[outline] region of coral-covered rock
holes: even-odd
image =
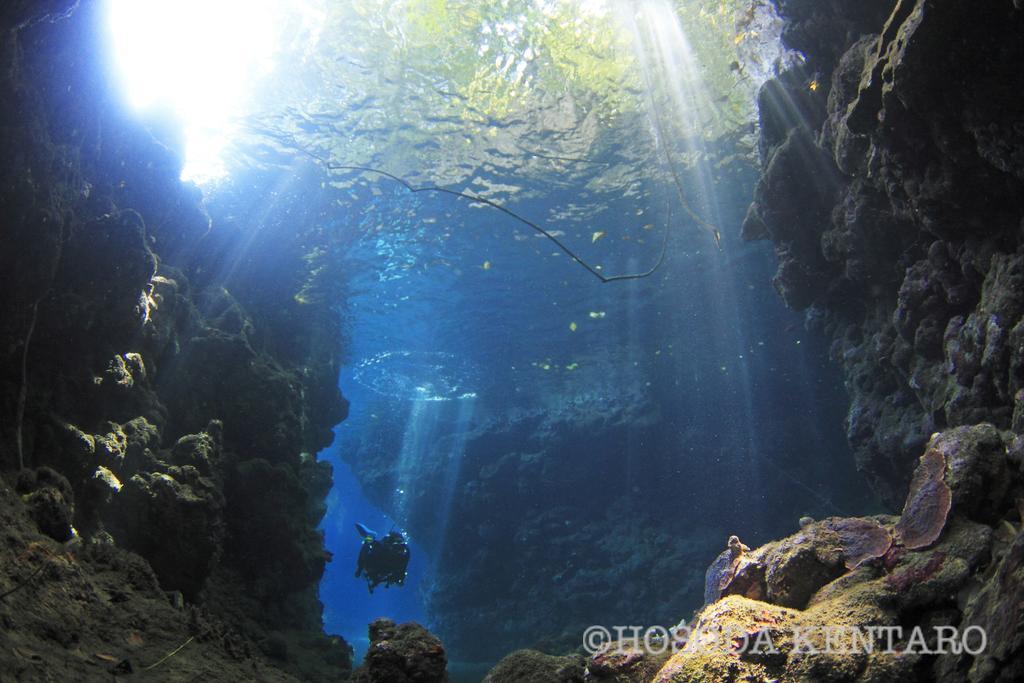
[[[935,542],[945,528],[951,506],[952,498],[951,491],[945,480],[946,466],[946,457],[939,449],[929,448],[923,456],[911,482],[911,487],[899,521],[895,528],[896,535],[901,544],[912,550],[924,548]]]
[[[999,431],[989,424],[983,424],[970,427],[961,427],[938,434],[930,446],[943,453],[946,458],[946,480],[951,490],[955,512],[984,523],[992,523],[1000,516],[1007,503],[1007,495],[1012,481],[1008,465],[1007,448]]]
[[[203,428],[212,417],[222,420],[233,447],[252,457],[259,457],[274,462],[295,461],[302,445],[301,384],[298,375],[285,370],[270,357],[255,352],[243,335],[206,328],[188,340],[178,357],[165,368],[176,375],[176,382],[166,390],[166,400],[173,419],[167,428],[173,433],[190,433]]]
[[[882,538],[879,527],[887,532],[888,518],[855,520],[833,519],[808,525],[802,533],[748,553],[770,563],[773,557],[834,558],[840,576],[819,586],[799,610],[778,605],[771,597],[763,601],[729,595],[704,608],[689,627],[689,637],[652,680],[661,682],[720,681],[738,680],[851,681],[933,680],[921,652],[914,652],[910,641],[916,626],[933,639],[933,626],[952,627],[961,621],[959,611],[949,608],[950,597],[968,588],[989,552],[992,534],[988,527],[957,518],[935,546],[921,552],[892,547],[881,561],[845,571],[837,541],[845,537],[849,548],[858,547],[864,536]],[[901,629],[892,636],[871,635],[889,627]],[[941,680],[959,680],[955,674]],[[982,610],[992,609],[989,601]]]
[[[737,536],[731,536],[728,541],[726,550],[722,552],[708,568],[705,577],[705,591],[704,596],[705,604],[709,604],[717,600],[722,596],[723,592],[732,582],[740,566],[741,561],[745,553],[750,550],[747,546],[743,545]]]
[[[204,432],[183,436],[176,442],[171,451],[171,460],[175,465],[195,467],[204,477],[212,474],[220,456],[221,445],[220,441],[222,425],[219,421],[213,421]]]
[[[1011,482],[1007,445],[998,431],[990,425],[984,424],[971,427],[962,427],[937,434],[933,437],[915,472],[900,520],[896,527],[897,538],[906,548],[917,549],[929,546],[939,537],[951,512],[979,521],[991,523],[1002,514]]]
[[[313,517],[309,493],[294,470],[283,465],[273,465],[263,460],[248,460],[233,465],[229,470],[225,487],[227,502],[225,517],[228,535],[226,542],[231,566],[247,578],[263,577],[259,585],[252,588],[260,598],[299,590],[318,581],[322,575],[328,556],[324,553],[322,535],[308,524]]]
[[[802,608],[814,593],[824,585],[844,573],[844,554],[840,536],[825,523],[818,523],[802,529],[795,535],[764,547],[754,553],[753,557],[764,565],[767,601],[787,607]]]
[[[155,451],[159,448],[160,436],[160,430],[145,418],[140,416],[125,423],[118,429],[110,433],[112,437],[116,438],[119,431],[123,436],[123,454],[118,453],[119,461],[114,463],[119,467],[115,470],[128,475],[133,474],[141,469],[153,469],[156,458]],[[99,440],[97,436],[97,446]]]
[[[798,611],[737,596],[727,596],[704,609],[691,628],[685,645],[672,655],[652,680],[658,683],[679,683],[696,680],[743,680],[744,675],[752,680],[766,680],[778,671],[779,661],[776,655],[764,651],[763,645],[770,642],[779,650],[784,652],[788,649],[786,634],[790,632],[799,615]]]
[[[837,518],[828,521],[827,525],[839,536],[845,567],[850,570],[855,569],[864,563],[883,557],[889,550],[893,541],[892,532],[876,520],[864,518]]]
[[[733,575],[727,586],[722,591],[722,595],[740,595],[751,599],[762,600],[766,598],[766,592],[765,565],[760,561],[748,555],[744,555],[740,559]]]
[[[89,321],[88,332],[97,335],[106,335],[112,332],[128,335],[141,329],[149,314],[148,284],[156,271],[156,258],[149,247],[144,221],[138,211],[126,210],[104,216],[81,227],[72,238],[64,252],[72,258],[66,258],[62,266],[60,288],[66,291],[64,305],[79,308]]]
[[[354,677],[356,683],[446,683],[448,679],[447,672],[447,657],[443,646],[439,640],[418,624],[411,622],[398,625],[387,619],[378,619],[369,625],[370,642],[363,665],[356,670]]]
[[[585,664],[583,658],[572,656],[555,656],[532,650],[518,650],[504,657],[483,679],[484,683],[582,683],[585,679]],[[619,680],[612,678],[608,680]]]
[[[948,597],[966,585],[973,573],[987,557],[992,541],[992,532],[989,527],[958,518],[953,521],[938,543],[926,550],[914,552],[896,552],[888,559],[884,581],[886,589],[892,591],[901,609],[909,611],[942,604]]]
[[[1024,600],[1024,533],[1018,533],[1002,554],[992,573],[991,579],[972,595],[964,611],[962,624],[966,627],[979,626],[986,634],[987,648],[979,655],[971,659],[963,654],[951,653],[944,655],[937,668],[948,673],[950,679],[968,667],[967,681],[1006,681],[1019,680],[1024,674],[1024,625],[1021,621],[1019,608]]]
[[[223,516],[224,498],[213,482],[205,478],[193,467],[169,467],[166,472],[136,474],[127,480],[104,512],[103,518],[107,528],[119,544],[140,554],[150,562],[164,589],[181,591],[189,600],[196,597],[221,554],[224,531]]]
[[[17,491],[21,493],[33,519],[42,533],[60,542],[66,541],[72,534],[72,522],[74,515],[74,496],[71,486],[66,477],[48,467],[41,467],[34,470],[25,469],[18,474]]]
[[[652,679],[670,657],[678,643],[652,640],[649,647],[646,642],[618,641],[610,643],[592,656],[587,663],[584,680],[606,681],[610,683],[646,683]]]
[[[813,306],[834,338],[833,357],[844,366],[851,392],[848,436],[860,466],[885,501],[895,507],[903,501],[917,459],[930,433],[953,426],[989,422],[1002,430],[1010,426],[1024,375],[1021,234],[1019,229],[1024,185],[1011,121],[1020,120],[1020,99],[1009,94],[1024,88],[1024,76],[1014,67],[1024,56],[1019,39],[1024,13],[1017,5],[916,1],[867,3],[778,0],[774,3],[786,23],[782,39],[803,54],[806,77],[830,82],[824,112],[814,105],[815,98],[782,76],[764,87],[759,102],[764,177],[754,196],[745,230],[746,237],[772,239],[780,261],[775,283],[786,302],[795,308]],[[783,173],[785,155],[793,150],[794,136],[804,138],[803,169],[822,166],[838,186],[815,201],[811,187],[784,182],[800,175],[796,164]],[[951,94],[947,85],[955,80],[965,85]]]

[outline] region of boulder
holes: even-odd
[[[354,678],[355,683],[446,683],[448,679],[447,672],[447,656],[441,641],[417,623],[409,622],[397,625],[393,621],[381,618],[369,624],[370,643],[363,665],[355,671]]]

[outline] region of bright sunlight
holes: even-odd
[[[287,37],[284,32],[299,26],[307,39],[315,41],[322,14],[307,2],[264,0],[109,0],[108,15],[116,68],[131,107],[143,112],[168,111],[182,124],[186,139],[186,157],[182,177],[201,183],[226,175],[223,153],[240,119],[248,113],[257,85],[275,71],[275,59]]]

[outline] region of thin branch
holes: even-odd
[[[143,668],[142,671],[149,671],[155,668],[177,654],[190,643],[194,640],[195,636],[191,636],[178,647],[157,661],[150,665]]]
[[[673,162],[671,152],[667,145],[667,140],[659,108],[656,103],[652,80],[647,68],[640,68],[644,80],[645,90],[649,95],[651,117],[655,130],[655,149],[661,151],[666,165],[674,182],[681,205],[687,213],[698,225],[709,233],[713,239],[717,248],[721,251],[721,234],[718,228],[706,220],[696,211],[692,207],[683,188],[683,184],[676,166]]]
[[[588,159],[572,157],[566,157],[549,155],[525,148],[517,144],[516,147],[521,151],[531,156],[548,160],[587,164],[591,165],[610,166],[610,162],[594,161]]]
[[[624,280],[641,279],[649,276],[655,272],[664,260],[667,246],[668,224],[664,232],[665,237],[660,255],[654,267],[646,272],[613,276],[607,276],[581,258],[568,246],[547,230],[498,203],[482,197],[446,188],[434,186],[416,187],[404,179],[389,172],[371,167],[339,164],[332,162],[324,162],[329,170],[352,170],[377,174],[399,183],[411,193],[430,192],[441,193],[489,206],[528,226],[551,241],[574,261],[604,283]]]
[[[30,583],[32,579],[39,574],[46,565],[45,558],[44,561],[24,579],[13,587],[0,595],[0,599],[1,601]]]

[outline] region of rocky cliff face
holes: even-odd
[[[189,639],[172,664],[197,673],[244,681],[257,668],[269,679],[335,680],[351,668],[346,643],[322,635],[317,588],[327,557],[317,529],[331,477],[330,467],[310,456],[330,443],[332,426],[345,418],[347,405],[337,389],[340,324],[326,300],[296,296],[309,282],[304,257],[312,245],[310,219],[265,207],[265,221],[213,221],[197,189],[179,182],[180,160],[166,134],[123,118],[109,93],[96,40],[99,3],[7,3],[1,13],[0,211],[3,216],[0,306],[0,463],[5,538],[0,586],[0,635],[14,645],[0,651],[0,669],[34,681],[56,670],[75,678],[99,675],[103,668],[139,668]]]
[[[788,23],[783,39],[806,56],[805,63],[766,85],[760,95],[764,173],[743,229],[749,239],[772,239],[780,261],[774,284],[789,306],[807,310],[807,318],[834,338],[833,357],[845,370],[852,400],[846,427],[860,466],[891,505],[900,504],[914,464],[932,431],[986,420],[1003,429],[1020,429],[1024,363],[1019,347],[1024,339],[1021,240],[1024,169],[1020,62],[1024,48],[1019,38],[1024,16],[1015,2],[781,2],[776,3]]]

